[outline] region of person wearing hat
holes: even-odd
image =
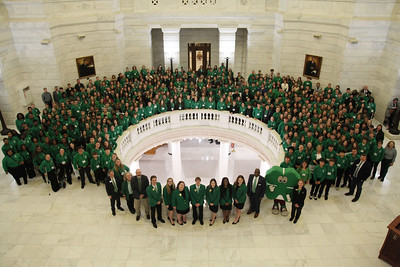
[[[19,186],[21,183],[20,178],[22,177],[24,181],[24,185],[28,183],[27,179],[27,175],[24,167],[23,166],[24,163],[21,155],[17,153],[14,153],[12,149],[8,149],[6,153],[7,153],[5,157],[3,158],[2,163],[3,168],[6,174],[10,173],[13,177]]]
[[[85,186],[85,175],[87,175],[89,182],[94,184],[95,183],[92,178],[90,171],[90,155],[85,151],[84,151],[83,147],[79,147],[78,152],[74,157],[73,162],[74,165],[76,169],[78,169],[80,177],[81,177],[81,188],[83,189]]]
[[[155,213],[157,209],[157,218],[161,223],[165,223],[165,222],[162,217],[162,204],[161,206],[162,198],[161,200],[162,191],[161,184],[157,181],[157,177],[153,174],[150,179],[151,183],[146,189],[147,194],[149,201],[149,205],[151,209],[151,221],[154,228],[157,228]]]

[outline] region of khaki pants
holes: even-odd
[[[134,199],[134,207],[137,213],[137,216],[140,216],[141,214],[141,205],[143,205],[144,206],[146,215],[150,215],[149,209],[149,205],[148,198],[143,198],[141,199]]]

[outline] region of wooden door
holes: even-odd
[[[201,67],[202,67],[204,71],[210,63],[211,61],[211,44],[209,43],[188,43],[188,67],[195,71],[196,71]]]

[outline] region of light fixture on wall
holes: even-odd
[[[323,36],[320,34],[314,34],[313,37],[317,39],[319,39]]]
[[[348,38],[348,42],[352,44],[357,44],[358,43],[358,39],[356,38]]]
[[[283,34],[283,30],[282,29],[278,29],[280,30],[277,30],[278,35],[279,34]]]
[[[41,41],[41,45],[47,45],[51,43],[51,39],[44,39]]]
[[[78,39],[82,39],[85,38],[85,35],[81,33],[78,33],[77,36]]]
[[[121,34],[122,32],[119,30],[115,29],[115,33],[117,34]]]

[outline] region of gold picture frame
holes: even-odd
[[[319,79],[320,77],[320,75],[322,63],[323,58],[319,56],[306,54],[305,57],[304,67],[303,72],[303,76],[308,77],[315,79]]]
[[[76,63],[77,67],[78,75],[80,79],[90,77],[96,76],[96,73],[94,61],[94,57],[92,56],[88,56],[84,57],[76,58]]]

